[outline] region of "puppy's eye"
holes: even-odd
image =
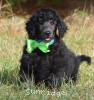
[[[52,21],[51,19],[50,24],[53,25],[54,23],[53,19]]]
[[[39,19],[39,24],[43,25],[41,24],[43,24],[43,19]]]
[[[38,23],[41,25],[43,25],[43,22],[41,21]]]

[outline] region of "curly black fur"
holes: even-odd
[[[28,54],[26,51],[26,44],[24,47],[23,53],[22,57],[20,61],[21,62],[20,71],[20,80],[23,81],[27,81],[28,78],[32,78],[32,74],[33,75],[35,80],[35,84],[37,84],[43,81],[47,86],[51,86],[53,88],[62,86],[61,85],[63,80],[66,80],[64,81],[68,82],[70,78],[71,80],[72,78],[73,82],[76,82],[79,68],[80,64],[82,61],[86,61],[89,65],[91,62],[91,58],[87,56],[83,55],[81,56],[77,56],[72,52],[68,49],[63,40],[61,39],[64,35],[67,29],[67,27],[64,22],[61,18],[57,13],[55,10],[48,8],[43,8],[45,9],[40,9],[35,12],[26,24],[26,30],[30,39],[36,39],[36,34],[38,34],[38,25],[45,22],[45,21],[52,20],[56,21],[56,29],[58,29],[58,34],[54,34],[55,36],[55,40],[54,44],[53,44],[49,46],[50,52],[48,53],[44,53],[37,48],[32,53]]]

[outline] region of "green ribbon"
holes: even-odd
[[[46,53],[51,51],[49,49],[48,51],[49,43],[42,42],[38,42],[34,40],[30,39],[27,39],[27,50],[26,48],[27,53],[32,53],[34,49],[35,50],[37,48],[39,48],[42,52]]]

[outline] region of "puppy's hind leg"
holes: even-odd
[[[77,64],[74,69],[71,75],[71,77],[73,84],[76,84],[78,76],[79,66],[81,65]]]

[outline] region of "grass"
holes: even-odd
[[[2,10],[2,13],[0,13],[0,100],[94,100],[94,15],[92,14],[88,14],[87,12],[79,11],[73,13],[65,19],[65,21],[67,24],[69,29],[67,33],[64,38],[64,40],[67,46],[74,52],[78,55],[85,54],[91,56],[92,59],[92,63],[89,67],[85,62],[81,64],[79,72],[79,75],[77,85],[75,86],[72,84],[65,84],[63,83],[60,91],[58,91],[55,93],[49,90],[43,85],[42,83],[40,87],[35,87],[32,82],[33,81],[28,81],[27,83],[20,83],[19,79],[18,75],[19,69],[20,64],[19,61],[21,57],[23,46],[27,37],[25,29],[25,24],[26,18],[20,16],[16,16],[13,14],[12,13],[11,17],[7,16],[4,15]]]

